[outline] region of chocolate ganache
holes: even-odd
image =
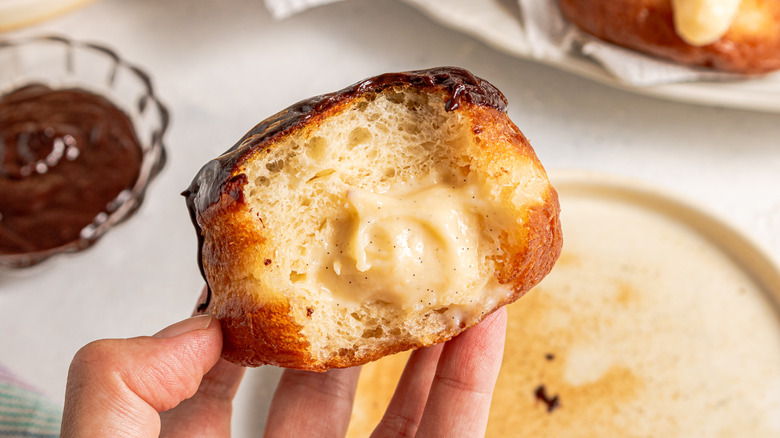
[[[203,240],[197,218],[225,195],[236,202],[243,202],[243,188],[247,177],[239,171],[242,163],[255,153],[264,150],[271,141],[300,126],[310,123],[327,110],[343,105],[351,99],[378,93],[389,88],[410,85],[423,89],[444,90],[447,94],[446,111],[455,111],[467,102],[472,104],[491,107],[506,113],[507,99],[495,86],[464,69],[455,67],[438,67],[425,70],[383,74],[363,80],[341,90],[303,100],[260,122],[248,132],[234,145],[220,156],[204,165],[195,177],[188,189],[183,192],[190,215],[198,236],[198,262],[203,278],[207,281],[203,268],[202,253]],[[205,311],[210,302],[210,288],[204,303],[199,305],[198,311]]]
[[[129,118],[106,98],[81,89],[53,89],[43,85],[35,84],[17,89],[0,97],[0,254],[19,254],[51,249],[79,239],[87,226],[99,222],[119,206],[123,191],[131,189],[139,176],[143,153]]]

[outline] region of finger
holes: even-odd
[[[204,376],[196,393],[193,397],[185,400],[173,409],[161,413],[161,437],[169,438],[178,437],[229,437],[232,413],[232,403],[246,369],[221,358],[214,367]],[[208,287],[205,286],[198,300],[193,315],[201,314],[206,311],[206,303],[208,299]]]
[[[231,429],[232,402],[244,374],[245,368],[229,362],[221,358],[214,367],[204,376],[198,389],[194,396],[181,402],[178,406],[160,414],[161,420],[161,437],[169,438],[176,437],[229,437]]]
[[[418,436],[431,437],[444,437],[457,436],[480,437],[485,434],[492,395],[502,360],[506,327],[506,310],[502,308],[488,317],[482,322],[446,343],[442,352],[418,431]]]
[[[111,436],[116,437],[157,437],[160,432],[160,419],[158,413],[172,408],[195,393],[204,375],[218,361],[222,345],[221,333],[218,322],[209,316],[201,316],[185,320],[165,329],[153,337],[103,340],[91,343],[79,350],[72,361],[67,382],[61,435],[65,437]]]
[[[265,437],[312,437],[319,438],[344,436],[349,423],[360,367],[339,369],[321,373],[292,370],[285,370],[280,380],[273,398],[265,431]]]
[[[371,436],[373,438],[411,437],[415,435],[423,413],[442,349],[443,343],[430,347],[418,349],[412,353],[400,379],[389,405],[382,419]]]
[[[229,437],[232,413],[232,403],[246,368],[231,363],[221,358],[208,373],[204,376],[196,393],[193,397],[185,400],[173,409],[161,413],[161,437],[169,438],[178,437]],[[209,291],[207,285],[202,290],[192,314],[197,315],[206,312],[209,299]]]

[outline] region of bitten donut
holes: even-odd
[[[506,114],[506,99],[494,86],[459,68],[438,68],[429,70],[379,75],[336,92],[302,101],[259,123],[223,155],[203,166],[184,195],[200,240],[200,262],[211,293],[203,308],[221,321],[224,335],[224,358],[245,366],[273,365],[316,371],[360,365],[389,354],[443,342],[474,325],[500,307],[517,300],[550,271],[560,253],[562,242],[557,195],[528,141]]]
[[[774,0],[558,0],[564,17],[586,32],[606,41],[631,49],[687,65],[741,74],[761,74],[780,69],[780,1]]]

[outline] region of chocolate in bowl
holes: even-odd
[[[164,166],[165,152],[162,139],[168,124],[168,111],[155,96],[149,76],[137,67],[124,61],[112,50],[96,44],[77,42],[61,37],[47,36],[0,42],[0,188],[0,267],[20,268],[35,265],[56,254],[80,251],[92,245],[113,226],[128,218],[140,206],[149,183]]]

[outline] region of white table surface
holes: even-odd
[[[283,21],[273,21],[260,0],[103,0],[65,16],[0,37],[56,32],[78,39],[102,42],[151,72],[159,94],[172,112],[172,125],[165,140],[170,160],[160,177],[153,183],[141,210],[87,251],[20,274],[0,274],[0,363],[59,402],[63,397],[68,363],[77,349],[93,339],[151,334],[189,314],[203,285],[195,262],[196,240],[180,193],[203,163],[229,147],[255,123],[300,99],[337,89],[378,73],[447,65],[463,66],[498,86],[509,99],[509,114],[530,140],[548,170],[581,169],[632,177],[674,192],[728,222],[762,247],[775,261],[780,260],[780,115],[691,105],[635,95],[613,89],[546,67],[500,54],[469,37],[437,25],[416,10],[396,0],[350,0],[310,10]],[[235,437],[259,435],[278,370],[268,367],[250,371],[236,399]]]

